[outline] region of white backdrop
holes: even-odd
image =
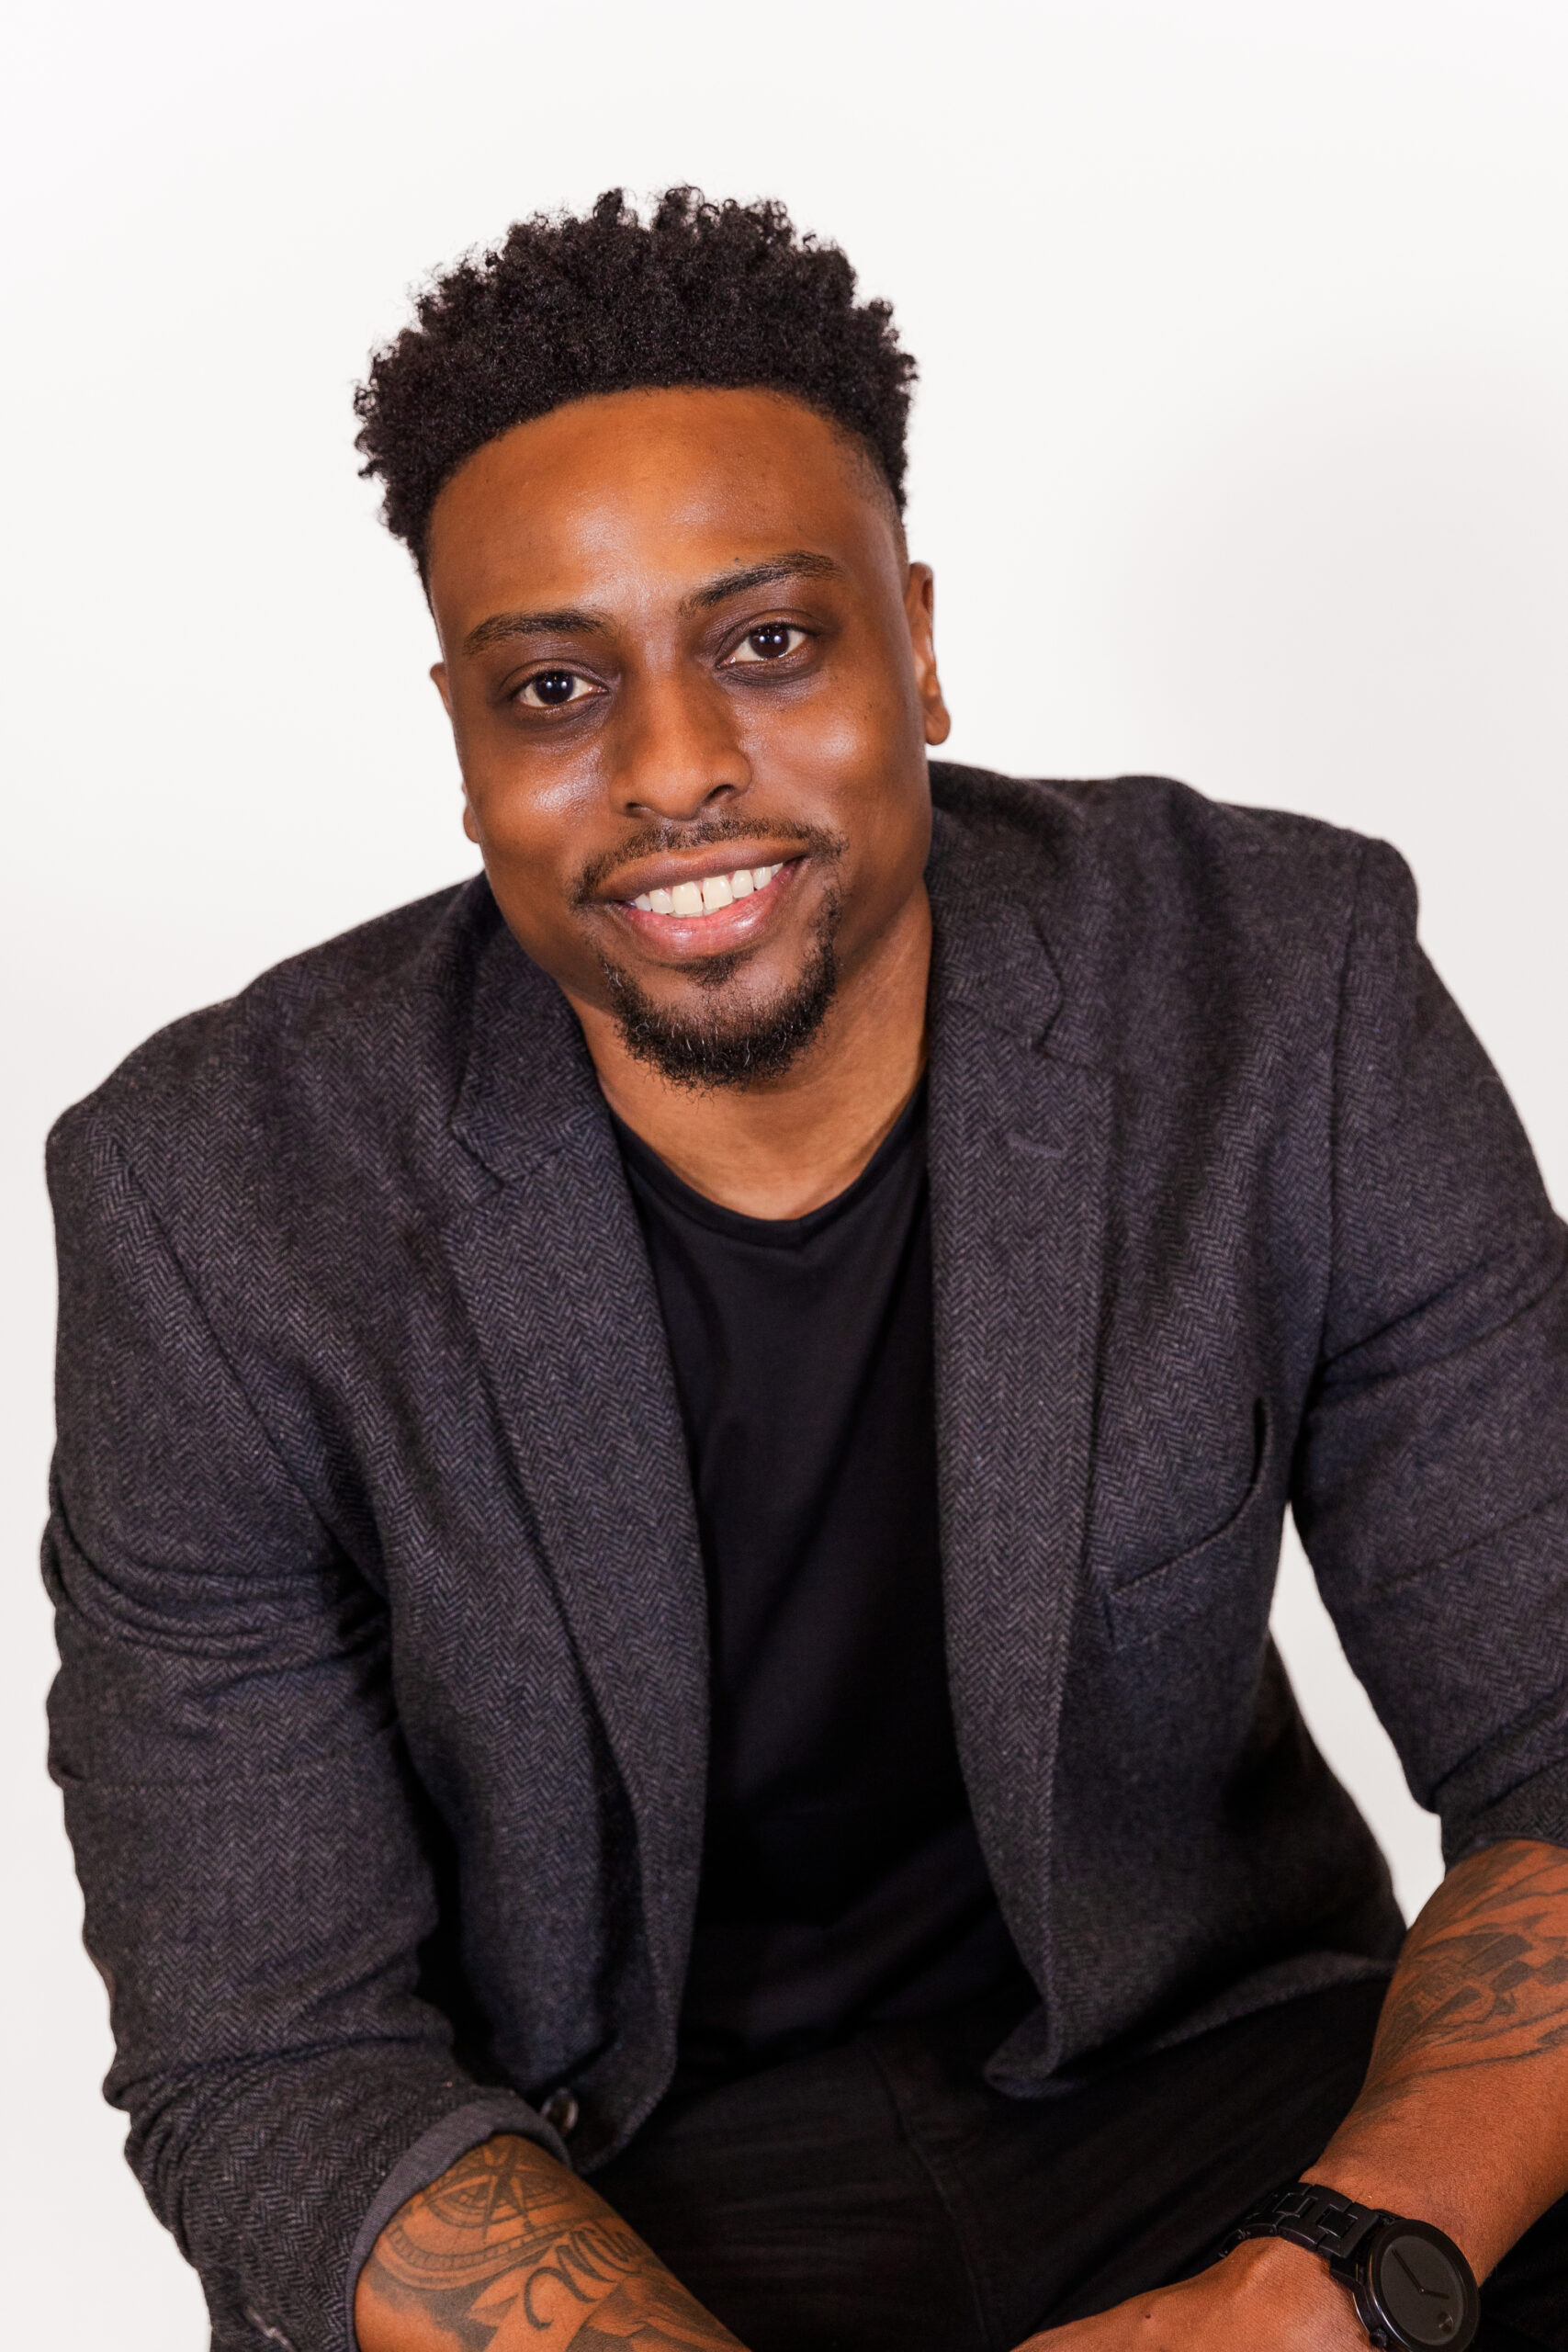
[[[713,193],[782,194],[803,223],[842,240],[920,359],[910,538],[934,566],[955,755],[1032,773],[1176,772],[1214,795],[1299,808],[1394,838],[1416,869],[1428,943],[1513,1088],[1559,1201],[1568,1195],[1564,1068],[1568,559],[1567,16],[1561,0],[904,0],[594,6],[276,0],[259,11],[173,0],[37,0],[14,13],[4,110],[6,685],[3,859],[5,1356],[0,1796],[6,1808],[4,2208],[14,2249],[7,2334],[62,2352],[191,2352],[205,2340],[198,2293],[119,2164],[120,2122],[96,2101],[107,2053],[104,1996],[76,1942],[80,1906],[40,1756],[50,1638],[33,1566],[49,1435],[50,1250],[39,1167],[44,1126],[151,1029],[306,944],[467,871],[451,753],[425,673],[431,635],[413,580],[355,473],[347,393],[370,345],[400,323],[412,281],[525,211],[690,177]],[[1309,1717],[1380,1828],[1410,1908],[1434,1883],[1437,1846],[1337,1648],[1298,1555],[1288,1550],[1277,1620]]]

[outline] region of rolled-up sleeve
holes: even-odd
[[[1568,1237],[1548,1201],[1523,1131],[1501,1082],[1416,943],[1415,887],[1394,852],[1366,844],[1343,977],[1333,1111],[1332,1271],[1318,1365],[1292,1474],[1296,1522],[1349,1658],[1394,1742],[1416,1800],[1439,1813],[1449,1862],[1504,1837],[1568,1844]]]
[[[391,1696],[384,1607],[302,1490],[249,1403],[123,1152],[91,1105],[56,1129],[49,1167],[61,1246],[58,1446],[43,1566],[56,1611],[61,1668],[51,1700],[51,1752],[85,1897],[85,1940],[108,1985],[117,2054],[106,2091],[130,2117],[128,2154],[153,2208],[201,2273],[220,2352],[284,2344],[299,2352],[344,2352],[350,2337],[346,2290],[360,2233],[394,2176],[405,2196],[473,2142],[504,2128],[561,2151],[554,2132],[519,2097],[477,2085],[454,2062],[448,2020],[418,1993],[419,1949],[435,1923],[435,1896]]]

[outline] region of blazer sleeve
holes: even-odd
[[[43,1566],[56,1611],[61,1668],[51,1697],[51,1751],[85,1899],[85,1941],[108,1986],[117,2056],[105,2090],[130,2117],[128,2154],[152,2206],[202,2275],[219,2352],[291,2346],[295,2352],[343,2352],[350,2340],[351,2254],[390,2179],[407,2194],[492,2131],[520,2131],[561,2154],[556,2135],[520,2098],[476,2085],[454,2064],[448,2021],[417,1994],[419,1946],[435,1923],[435,1901],[391,1696],[385,1611],[300,1490],[243,1395],[141,1186],[97,1110],[88,1104],[61,1123],[49,1157],[62,1259],[57,1452]]]
[[[1439,1813],[1449,1863],[1501,1838],[1568,1839],[1568,1238],[1547,1199],[1520,1124],[1496,1075],[1416,943],[1415,888],[1402,860],[1382,843],[1365,843],[1343,972],[1333,1100],[1331,1273],[1317,1369],[1293,1466],[1292,1505],[1303,1543],[1349,1658],[1395,1744],[1416,1801]]]

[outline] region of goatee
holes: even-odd
[[[630,974],[606,957],[602,964],[622,1039],[628,1051],[673,1083],[696,1090],[738,1087],[780,1076],[795,1063],[818,1033],[837,990],[838,974],[835,943],[840,910],[838,895],[830,891],[820,910],[806,964],[795,983],[770,1000],[728,1012],[721,1003],[689,1013],[670,1012],[654,1001]],[[694,971],[700,990],[718,999],[742,960],[739,956],[717,956]]]

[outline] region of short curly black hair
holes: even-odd
[[[499,247],[436,277],[418,299],[416,320],[374,356],[355,398],[364,472],[384,483],[384,519],[424,572],[431,514],[440,490],[467,457],[507,430],[581,397],[647,387],[762,388],[792,395],[856,438],[903,512],[905,435],[916,363],[899,345],[887,302],[855,302],[855,274],[840,249],[797,232],[781,203],[710,202],[689,186],[665,190],[646,224],[618,188],[603,194],[585,217],[539,215],[513,226]]]

